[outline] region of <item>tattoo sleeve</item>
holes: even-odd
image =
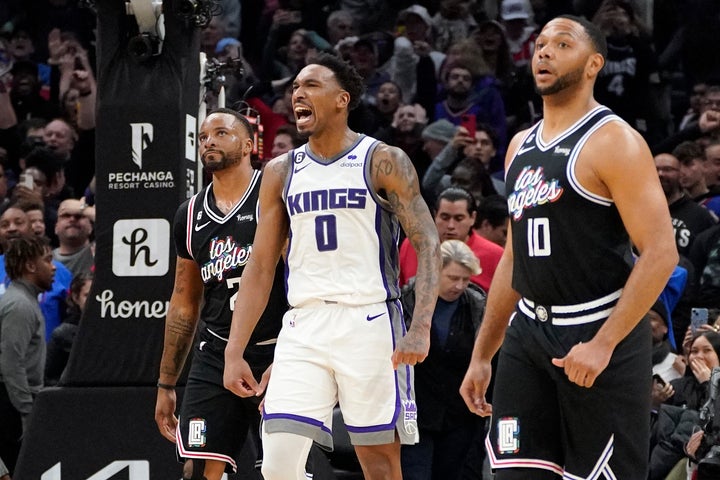
[[[439,237],[428,207],[421,194],[416,171],[410,160],[403,151],[394,147],[380,146],[373,157],[373,181],[376,187],[385,191],[391,209],[397,216],[410,242],[417,253],[418,265],[416,280],[416,302],[413,314],[413,324],[416,328],[429,329],[437,297],[441,261],[439,251]]]
[[[198,287],[190,281],[195,272],[189,270],[185,262],[179,261],[176,268],[176,277],[174,289],[166,319],[163,355],[160,366],[160,373],[164,383],[174,383],[181,372],[192,344],[198,320],[199,302],[197,291]]]

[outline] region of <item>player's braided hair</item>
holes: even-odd
[[[21,277],[25,269],[26,262],[43,256],[47,247],[49,246],[49,242],[47,238],[43,236],[29,235],[22,235],[20,236],[6,240],[4,253],[5,257],[6,271],[9,278],[13,280]]]

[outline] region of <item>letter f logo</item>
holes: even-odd
[[[132,123],[130,124],[132,131],[132,161],[142,170],[142,152],[152,143],[154,131],[152,123]]]

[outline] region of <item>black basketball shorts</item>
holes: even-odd
[[[612,479],[647,479],[651,382],[651,334],[648,320],[644,318],[616,348],[607,367],[590,388],[581,387],[569,381],[563,370],[551,364],[552,358],[562,358],[574,345],[591,340],[605,320],[570,326],[555,325],[546,316],[544,321],[529,317],[518,310],[509,326],[500,353],[493,396],[493,413],[490,430],[486,442],[491,467],[496,470],[497,478],[546,478],[549,471],[565,478]]]
[[[201,340],[195,351],[180,411],[177,443],[179,460],[190,459],[202,459],[223,461],[227,463],[226,472],[236,472],[238,455],[248,435],[248,428],[258,426],[260,418],[258,407],[260,399],[256,397],[241,398],[224,388],[223,383],[224,353],[225,341],[204,337],[208,340]],[[247,347],[245,357],[258,380],[272,360],[275,345],[255,346]]]

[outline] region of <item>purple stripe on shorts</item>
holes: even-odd
[[[289,414],[269,414],[263,411],[263,420],[267,421],[270,420],[275,420],[282,419],[291,420],[296,422],[308,424],[314,427],[320,428],[322,430],[330,434],[332,433],[330,429],[324,425],[321,421],[307,417],[297,415]]]

